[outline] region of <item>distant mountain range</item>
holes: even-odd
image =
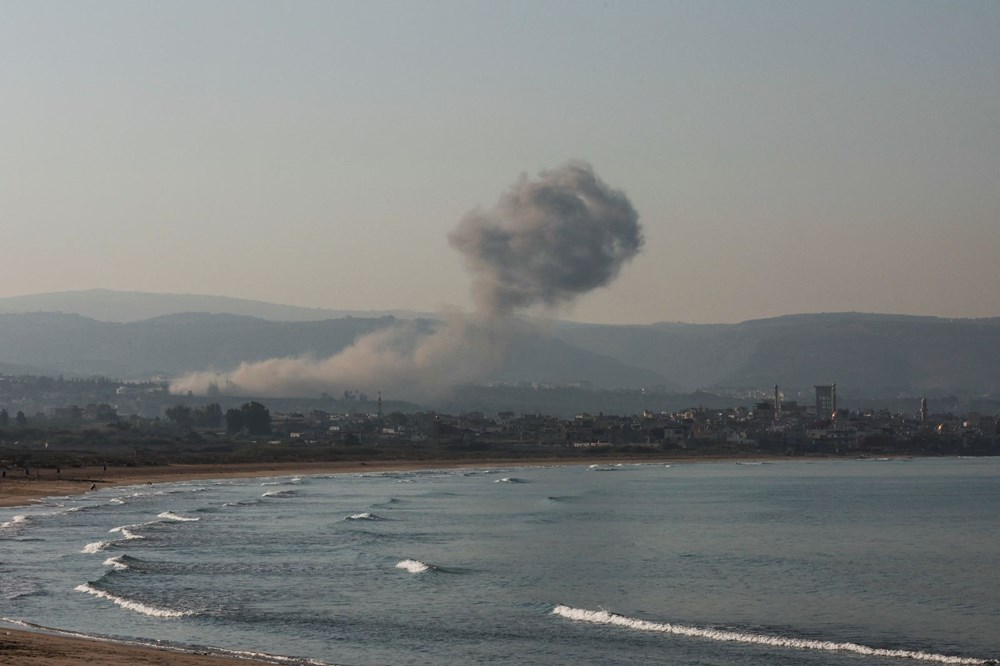
[[[434,316],[430,314],[398,310],[370,311],[338,310],[294,306],[220,296],[134,292],[98,289],[80,291],[58,292],[0,298],[0,313],[58,312],[78,315],[105,322],[133,322],[176,313],[205,313],[243,315],[267,320],[292,322],[315,321],[353,316],[370,317],[393,316],[405,319]]]
[[[978,395],[1000,395],[1000,318],[956,320],[914,316],[853,313],[797,314],[732,324],[703,325],[675,323],[621,326],[553,322],[541,329],[525,325],[491,381],[555,383],[588,382],[596,388],[658,387],[681,391],[720,388],[808,388],[815,384],[837,383],[841,394],[878,396],[955,393]],[[68,374],[136,378],[177,375],[190,370],[229,369],[242,362],[282,356],[329,356],[343,349],[359,336],[392,324],[396,318],[383,314],[309,309],[221,297],[151,294],[97,290],[0,299],[0,373]],[[398,316],[415,317],[419,313],[394,313]]]

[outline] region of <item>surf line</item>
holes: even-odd
[[[640,631],[664,633],[725,642],[745,643],[808,650],[835,652],[849,652],[867,656],[897,658],[958,665],[985,666],[1000,664],[998,660],[960,657],[908,650],[876,648],[854,643],[814,640],[757,634],[656,622],[628,617],[602,610],[596,611],[574,608],[561,604],[552,609],[552,614],[575,621],[623,627]]]

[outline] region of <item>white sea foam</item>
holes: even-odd
[[[275,491],[269,491],[262,494],[262,497],[273,498],[285,498],[293,496],[295,492],[291,490],[277,490]]]
[[[8,529],[16,527],[22,525],[28,521],[28,517],[24,515],[15,515],[9,520],[0,524],[0,529]]]
[[[247,659],[257,661],[262,661],[266,663],[291,664],[298,666],[302,664],[313,666],[330,666],[328,663],[313,659],[305,659],[298,657],[288,657],[261,652],[230,650],[217,648],[213,651],[223,655],[230,655],[242,659]]]
[[[510,484],[524,483],[524,481],[520,479],[513,477],[503,477],[494,481],[494,483],[512,483]]]
[[[919,651],[877,648],[854,643],[816,640],[777,636],[656,622],[628,617],[602,610],[595,611],[559,605],[553,609],[552,614],[575,621],[616,626],[640,631],[664,633],[724,642],[756,644],[796,649],[832,652],[848,652],[867,656],[918,660],[945,664],[982,665],[997,663],[991,660],[943,655]]]
[[[95,554],[103,551],[113,542],[109,541],[99,541],[86,544],[80,552],[86,554]]]
[[[127,570],[129,568],[128,564],[124,561],[125,555],[121,555],[113,557],[107,558],[103,563],[104,566],[109,566],[116,570],[121,571]]]
[[[399,562],[395,565],[396,568],[403,569],[411,573],[422,573],[432,569],[432,566],[421,561],[409,559],[406,559]]]
[[[198,521],[201,519],[197,517],[188,517],[177,514],[170,511],[160,512],[157,517],[166,520],[176,521],[183,522],[189,522]]]
[[[109,533],[116,533],[121,534],[123,540],[138,540],[145,539],[145,537],[131,531],[131,530],[145,527],[149,525],[149,523],[143,524],[135,524],[116,527],[109,530]]]
[[[176,618],[195,614],[191,611],[181,611],[159,608],[117,596],[93,587],[88,583],[86,583],[76,586],[75,591],[84,592],[100,598],[108,600],[125,609],[142,614],[154,617],[167,618]]]
[[[364,512],[351,515],[346,519],[351,520],[366,520],[371,521],[380,519],[375,515],[368,512]]]
[[[87,544],[80,552],[88,554],[100,553],[117,541],[138,540],[145,539],[144,536],[132,532],[130,528],[140,528],[146,526],[146,524],[135,524],[111,528],[108,533],[116,533],[121,535],[121,540],[114,540],[94,542]]]

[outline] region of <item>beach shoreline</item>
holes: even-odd
[[[254,478],[317,474],[384,473],[418,470],[540,466],[561,465],[669,464],[767,462],[790,459],[746,456],[700,458],[663,456],[635,458],[566,458],[446,460],[400,460],[304,463],[269,463],[193,464],[138,467],[83,467],[57,471],[53,469],[34,470],[20,478],[9,473],[0,480],[0,507],[32,506],[47,499],[92,492],[92,488],[101,489],[159,483],[232,478]],[[0,665],[37,666],[83,666],[96,663],[171,666],[223,666],[240,663],[276,663],[258,655],[233,656],[179,647],[161,647],[97,637],[85,637],[55,629],[23,625],[19,620],[0,620]]]
[[[382,461],[360,462],[331,462],[299,463],[293,462],[184,464],[126,467],[80,467],[63,470],[47,469],[31,470],[23,476],[13,474],[8,470],[7,476],[0,479],[0,507],[31,506],[47,498],[81,494],[113,487],[213,479],[244,478],[296,475],[390,471],[479,466],[477,462],[460,463],[456,461]],[[485,466],[494,464],[486,461]]]
[[[552,458],[385,460],[327,462],[219,463],[197,464],[179,464],[127,467],[77,467],[60,470],[50,468],[31,470],[23,476],[10,469],[0,481],[0,508],[35,505],[47,498],[82,494],[111,487],[228,478],[252,478],[295,475],[393,472],[441,469],[507,467],[637,464],[685,464],[723,462],[772,462],[808,459],[802,457],[738,456],[686,457],[673,456]]]
[[[255,463],[191,464],[133,467],[82,467],[63,470],[46,469],[32,470],[23,476],[16,476],[9,471],[0,480],[0,507],[8,508],[33,506],[50,498],[84,494],[95,489],[211,479],[254,478],[317,474],[398,472],[402,471],[465,468],[514,467],[554,465],[615,464],[619,462],[667,463],[667,460],[518,459],[514,460],[431,460],[411,461],[399,460],[303,463]],[[259,656],[231,656],[140,644],[97,637],[83,637],[53,628],[22,626],[19,620],[0,621],[0,666],[90,666],[95,663],[149,666],[222,666],[251,663],[276,663]]]
[[[22,629],[0,625],[0,665],[23,666],[92,666],[96,664],[139,666],[234,666],[251,663],[277,663],[268,659],[217,654],[212,652],[143,644],[95,637],[87,637],[40,628]]]

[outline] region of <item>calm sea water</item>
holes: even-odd
[[[110,489],[21,509],[0,509],[0,614],[8,624],[29,623],[86,634],[274,655],[295,663],[342,664],[817,664],[982,663],[1000,654],[1000,459],[683,464],[442,471],[197,482]]]

